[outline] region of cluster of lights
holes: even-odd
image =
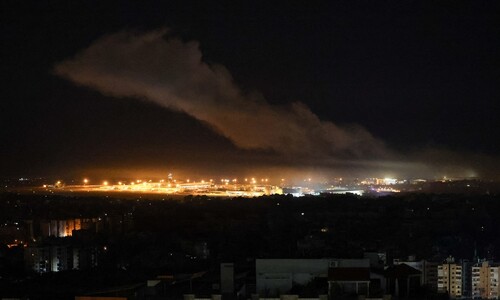
[[[395,178],[391,178],[385,177],[387,178],[369,178],[365,179],[360,182],[361,185],[394,185],[402,183],[404,183],[404,181],[399,180]]]
[[[269,183],[269,178],[261,178],[260,180],[253,177],[251,178],[244,178],[244,183],[256,184],[259,182],[263,184],[265,183]],[[231,179],[223,178],[219,180],[223,184],[236,184],[240,181],[236,178]],[[129,185],[133,185],[140,184],[146,185],[148,183],[153,183],[153,180],[144,181],[138,178],[137,180],[129,182]],[[207,183],[214,184],[216,182],[212,179],[206,180],[202,178],[199,182],[203,184]],[[108,180],[103,180],[100,184],[105,186],[112,185]],[[82,180],[83,185],[87,185],[91,182],[87,177]],[[170,173],[168,183],[172,182],[176,184],[177,180],[172,178]],[[60,186],[64,183],[60,180],[55,182],[54,186]],[[118,181],[117,184],[120,185],[127,185],[126,181]],[[197,182],[188,178],[185,181],[185,183]],[[162,184],[166,182],[163,178],[158,182]],[[44,184],[43,187],[45,188],[50,187],[50,185]],[[283,183],[285,180],[283,177],[280,181]],[[307,181],[311,181],[310,177]]]
[[[399,193],[400,191],[400,190],[392,188],[393,187],[380,187],[375,189],[375,191],[378,193],[388,193],[386,192],[393,193]]]
[[[90,184],[91,181],[87,178],[82,179],[82,185],[65,185],[59,180],[53,185],[43,185],[44,188],[63,188],[72,191],[119,191],[142,192],[154,192],[171,194],[188,192],[215,195],[228,195],[257,196],[267,194],[283,193],[281,188],[269,185],[269,178],[263,178],[259,181],[253,177],[251,179],[245,178],[241,184],[237,178],[230,179],[226,178],[220,179],[220,185],[214,179],[194,181],[187,179],[184,181],[179,181],[169,174],[168,180],[162,179],[158,181],[137,179],[133,181],[117,181],[115,184],[107,180],[103,180],[97,184]]]

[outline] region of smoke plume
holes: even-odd
[[[183,111],[197,119],[205,122],[240,148],[270,150],[285,156],[295,157],[368,159],[386,157],[388,152],[382,143],[360,126],[339,126],[331,122],[321,120],[302,103],[294,103],[284,106],[271,105],[261,96],[255,93],[245,93],[237,86],[228,70],[223,66],[204,62],[198,43],[194,41],[186,42],[168,35],[167,29],[144,33],[121,32],[100,38],[73,58],[60,63],[54,69],[55,73],[78,84],[96,89],[104,94],[120,97],[135,97],[151,101],[168,108]]]

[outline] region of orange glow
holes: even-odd
[[[204,195],[228,197],[235,196],[248,196],[252,197],[273,194],[282,194],[282,188],[275,186],[271,186],[266,183],[268,179],[262,179],[262,185],[253,178],[254,182],[245,182],[241,182],[236,178],[229,179],[223,178],[218,182],[211,179],[202,179],[195,181],[191,181],[190,179],[173,181],[170,177],[167,183],[164,179],[155,181],[150,180],[117,181],[116,183],[106,180],[100,182],[100,184],[86,185],[82,184],[76,185],[63,185],[61,180],[58,190],[68,190],[72,192],[76,192],[80,191],[91,192],[118,193],[122,192],[133,193],[147,193],[177,195]],[[71,231],[77,227],[76,223],[74,227],[72,224],[63,236],[71,236]],[[43,187],[50,188],[49,184]]]

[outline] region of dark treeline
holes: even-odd
[[[500,234],[500,200],[498,196],[473,196],[410,194],[375,198],[368,198],[351,195],[335,195],[324,197],[309,197],[295,198],[283,195],[268,196],[257,198],[212,198],[205,196],[189,196],[178,199],[120,199],[109,197],[78,197],[1,194],[0,199],[0,220],[7,221],[38,219],[62,219],[84,217],[117,217],[128,214],[133,216],[133,228],[127,233],[146,233],[166,244],[173,243],[178,239],[203,240],[210,242],[210,249],[221,258],[238,259],[249,257],[345,256],[361,256],[363,251],[387,251],[398,257],[413,255],[422,258],[431,258],[437,255],[452,255],[465,258],[473,255],[474,246],[482,257],[499,254],[500,242],[496,237]],[[322,253],[298,253],[297,242],[305,239],[322,239],[326,244]]]

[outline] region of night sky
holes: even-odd
[[[305,1],[303,5],[249,1],[218,2],[158,1],[2,1],[0,10],[2,95],[0,115],[0,176],[72,176],[103,173],[129,175],[145,173],[155,176],[162,173],[225,175],[318,173],[344,176],[469,177],[500,178],[500,2],[493,1]]]

